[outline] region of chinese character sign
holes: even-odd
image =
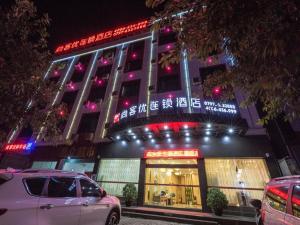
[[[133,118],[139,116],[146,115],[147,112],[153,112],[173,110],[180,109],[186,109],[190,106],[193,113],[197,113],[204,112],[218,113],[231,114],[237,114],[237,110],[234,104],[223,103],[212,101],[203,101],[199,98],[195,98],[193,97],[189,99],[186,97],[178,97],[174,98],[165,98],[157,100],[151,100],[148,106],[145,102],[137,105],[134,105],[128,108],[123,110],[119,113],[115,115],[114,120],[114,124],[127,118]]]

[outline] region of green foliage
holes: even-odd
[[[299,98],[300,94],[300,22],[300,6],[299,1],[293,0],[276,1],[270,0],[229,0],[225,1],[215,0],[192,1],[188,0],[146,0],[146,5],[153,8],[157,7],[161,9],[153,19],[164,18],[154,25],[153,30],[166,25],[171,25],[178,34],[177,46],[175,52],[171,52],[169,56],[165,55],[162,59],[163,66],[180,59],[180,49],[187,49],[189,57],[204,60],[213,52],[223,52],[235,60],[229,71],[208,77],[204,84],[205,94],[210,95],[213,87],[218,86],[223,87],[224,99],[232,98],[234,90],[242,89],[245,94],[242,106],[248,106],[258,101],[262,103],[265,116],[260,122],[264,123],[284,112],[287,119],[299,118],[300,112]],[[186,10],[190,12],[179,17],[170,16]]]
[[[228,204],[228,201],[226,195],[218,189],[217,188],[213,188],[209,190],[207,196],[207,205],[213,210],[217,210],[227,208]]]
[[[53,127],[52,131],[58,132],[57,128],[53,125],[57,123],[57,111],[62,106],[48,106],[48,104],[53,97],[53,92],[58,89],[56,86],[43,80],[50,58],[50,54],[47,48],[47,39],[48,35],[47,30],[49,23],[48,15],[38,15],[37,10],[32,1],[28,0],[17,0],[14,4],[4,8],[0,8],[0,108],[0,143],[5,140],[9,131],[17,125],[22,126],[30,125],[36,133],[41,125],[49,126],[51,131],[51,126]],[[31,106],[26,108],[30,100],[33,100]]]
[[[130,183],[126,184],[123,188],[123,196],[125,200],[126,201],[130,202],[136,199],[137,197],[137,190],[134,184]]]

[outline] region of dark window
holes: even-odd
[[[98,120],[100,113],[85,113],[87,114],[83,114],[79,125],[78,132],[79,133],[94,133],[96,131],[97,123],[98,125]]]
[[[81,82],[83,79],[90,61],[91,55],[84,55],[86,56],[81,56],[80,58],[74,66],[74,71],[70,80],[71,81],[76,83],[77,82]]]
[[[49,78],[49,81],[54,82],[52,83],[57,83],[59,81],[60,77],[61,76],[53,76]]]
[[[100,188],[91,182],[87,180],[83,179],[80,180],[80,181],[82,197],[101,197],[100,192]]]
[[[113,65],[106,65],[108,66],[104,66],[98,67],[96,72],[95,75],[96,76],[99,78],[109,78],[110,72],[111,74],[112,66]]]
[[[199,69],[200,73],[201,80],[202,84],[210,74],[211,75],[218,72],[225,72],[226,70],[226,65],[224,64],[220,64],[222,65],[211,66],[207,67],[203,67]]]
[[[77,96],[78,91],[73,91],[71,92],[65,92],[62,98],[62,99],[61,103],[63,103],[67,104],[68,108],[68,112],[71,112],[72,108]]]
[[[104,66],[106,66],[112,64],[114,60],[116,49],[117,48],[112,48],[114,49],[110,49],[104,50],[100,57],[98,57],[98,61],[97,59],[98,65],[99,67]]]
[[[286,205],[288,197],[288,192],[289,186],[278,186],[272,187],[272,186],[268,188],[266,195],[266,199],[269,205],[273,208],[282,212],[286,212]]]
[[[292,204],[292,211],[293,215],[299,218],[300,218],[300,185],[295,185],[293,189],[292,198],[291,200]]]
[[[97,102],[98,102],[102,99],[104,99],[106,91],[107,85],[102,86],[98,86],[94,85],[91,89],[88,97],[88,101]]]
[[[39,195],[41,195],[45,184],[46,178],[29,178],[25,179],[25,182],[28,190],[31,195],[41,196]]]
[[[59,197],[76,197],[76,181],[74,178],[64,177],[51,177],[49,182],[48,189],[48,197],[58,198]]]
[[[124,71],[125,73],[137,70],[141,70],[142,69],[143,61],[144,49],[145,41],[138,41],[140,42],[135,42],[129,45],[127,53],[127,56]]]
[[[136,80],[132,81],[124,82],[122,85],[120,95],[121,98],[125,98],[130,97],[137,96],[139,95],[140,81],[141,80]]]
[[[17,136],[20,138],[30,138],[32,136],[33,132],[32,127],[29,125],[25,126],[27,127],[23,127],[19,135]]]
[[[181,83],[180,78],[178,73],[177,75],[173,75],[169,76],[167,75],[159,77],[158,82],[157,92],[160,93],[164,92],[180,90],[181,88]]]
[[[166,27],[166,28],[160,30],[159,35],[159,45],[164,45],[170,43],[176,42],[177,40],[177,35],[175,31],[174,33],[170,27]]]

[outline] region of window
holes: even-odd
[[[41,195],[45,184],[46,178],[40,178],[36,177],[38,178],[29,178],[25,179],[26,186],[29,193],[29,194],[39,196]]]
[[[94,133],[96,130],[98,122],[98,120],[100,113],[88,113],[83,114],[79,125],[78,132],[79,133]]]
[[[111,72],[112,66],[113,65],[108,65],[106,66],[98,67],[97,72],[96,70],[95,76],[97,76],[99,78],[108,78]]]
[[[87,180],[83,179],[80,180],[81,189],[81,193],[82,197],[101,197],[100,192],[100,188],[94,184]]]
[[[295,185],[293,189],[292,197],[291,202],[292,200],[292,209],[293,215],[299,218],[300,218],[300,185]]]
[[[159,45],[162,45],[170,43],[176,42],[177,38],[177,34],[175,32],[174,33],[170,27],[165,27],[167,28],[162,29],[159,34]]]
[[[126,63],[125,64],[124,73],[142,69],[143,64],[143,60],[144,50],[145,41],[138,41],[140,42],[135,42],[129,45],[127,53]]]
[[[208,76],[218,72],[225,72],[226,70],[226,65],[224,64],[222,64],[220,65],[206,67],[203,67],[199,69],[201,80],[202,84],[203,84],[205,80],[206,80]]]
[[[65,162],[63,166],[63,170],[68,171],[74,171],[80,173],[91,174],[93,172],[94,164],[95,163],[83,162]]]
[[[138,185],[140,166],[140,159],[128,158],[130,159],[102,159],[100,162],[100,166],[98,171],[97,180],[101,185],[108,193],[113,195],[122,196],[122,191],[124,186],[128,183],[134,183],[138,189]]]
[[[266,195],[266,199],[269,205],[273,208],[282,212],[286,212],[286,202],[287,204],[289,186],[272,186],[268,188]]]
[[[74,178],[64,177],[51,177],[49,182],[48,189],[48,197],[58,198],[61,197],[76,197],[76,181]]]
[[[122,98],[137,96],[139,95],[140,80],[134,80],[136,81],[131,81],[123,83],[122,86],[120,96]]]
[[[173,75],[167,76],[169,75],[159,77],[158,81],[157,92],[159,93],[171,91],[176,91],[181,89],[181,83],[179,74],[175,75]]]
[[[92,86],[92,88],[91,89],[87,100],[90,101],[94,102],[98,102],[102,99],[104,99],[107,85],[103,86],[100,86],[102,87],[96,86]]]
[[[61,103],[63,103],[67,104],[68,108],[68,112],[71,112],[72,108],[77,96],[78,91],[73,91],[71,92],[65,92],[62,98],[62,99]]]
[[[70,81],[75,82],[81,82],[83,79],[88,66],[90,61],[91,55],[83,55],[85,56],[81,56],[80,58],[74,66],[75,68],[71,78]]]
[[[270,179],[269,173],[264,159],[233,158],[224,159],[220,158],[221,159],[205,159],[205,167],[207,178],[207,182],[208,188],[219,188],[227,197],[230,205],[235,206],[250,206],[250,199],[262,199],[265,185]]]
[[[34,161],[31,167],[31,168],[36,169],[55,169],[57,162],[58,161]]]

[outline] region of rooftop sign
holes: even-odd
[[[55,54],[60,54],[68,52],[72,50],[78,49],[84,47],[91,46],[91,45],[99,43],[105,40],[110,40],[114,38],[123,36],[127,34],[132,33],[135,31],[141,30],[147,27],[149,23],[149,20],[145,20],[136,23],[125,26],[117,27],[117,28],[91,35],[91,36],[83,38],[58,46],[55,51]]]

